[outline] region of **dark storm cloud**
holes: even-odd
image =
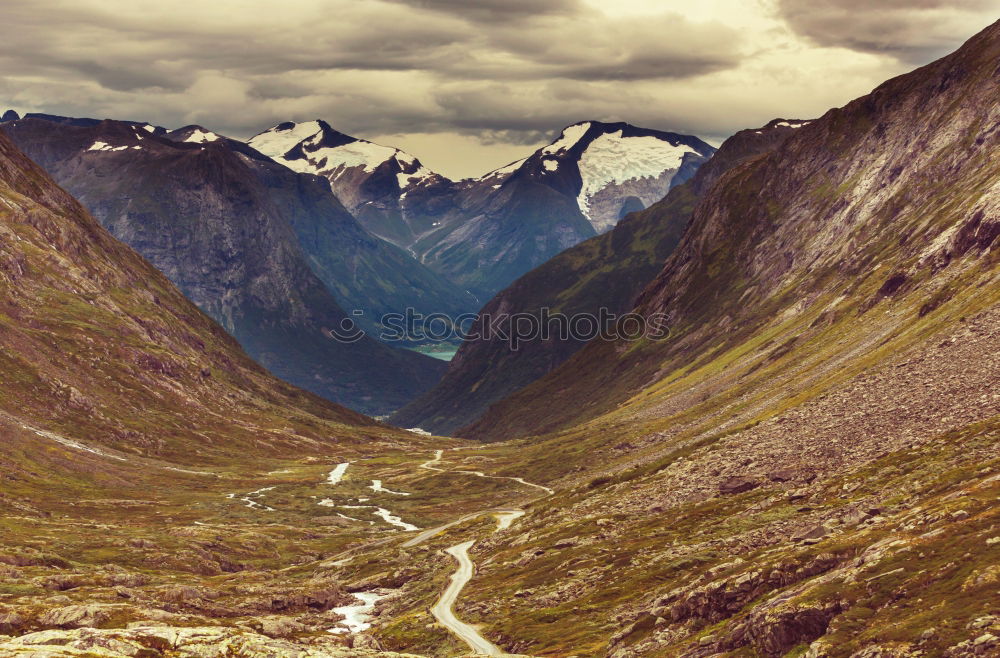
[[[147,106],[150,119],[178,125],[201,119],[220,130],[242,134],[279,119],[271,105],[348,120],[352,130],[401,132],[417,130],[494,130],[499,135],[523,128],[521,139],[534,139],[542,121],[550,120],[554,108],[505,109],[520,118],[510,121],[490,111],[488,102],[465,109],[459,104],[433,105],[433,100],[477,96],[484,83],[534,86],[535,103],[549,103],[549,90],[559,81],[593,82],[686,79],[740,65],[740,34],[718,21],[694,22],[671,12],[639,18],[609,17],[577,0],[532,1],[524,0],[429,0],[415,1],[343,0],[291,3],[263,14],[246,10],[246,3],[205,6],[194,12],[183,4],[139,7],[114,0],[6,0],[0,35],[0,64],[10,89],[25,84],[15,101],[50,111],[121,114],[136,116]],[[243,103],[247,110],[235,115],[229,110]]]
[[[425,9],[463,16],[473,20],[490,22],[501,21],[515,22],[531,17],[546,15],[570,14],[581,10],[581,3],[577,0],[551,0],[547,1],[531,0],[388,0],[394,3],[416,8]]]
[[[779,0],[779,12],[797,32],[824,46],[839,46],[863,52],[891,55],[909,63],[921,64],[948,53],[959,42],[998,17],[1000,1],[994,0]]]

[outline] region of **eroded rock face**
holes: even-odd
[[[334,658],[365,657],[404,658],[412,655],[378,651],[373,649],[349,648],[342,646],[338,638],[319,637],[309,641],[297,642],[274,638],[244,630],[224,627],[175,627],[146,625],[125,629],[98,629],[56,630],[44,631],[15,638],[0,638],[0,655],[13,657],[56,658],[90,655],[129,658],[228,658]]]
[[[61,628],[70,628],[93,627],[99,626],[111,618],[112,614],[117,610],[124,608],[123,606],[108,604],[87,604],[85,605],[71,605],[52,609],[48,611],[39,618],[39,622],[45,626]]]
[[[24,628],[27,622],[24,617],[16,613],[10,612],[0,613],[0,634],[12,634],[17,632]]]

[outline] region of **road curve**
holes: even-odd
[[[482,478],[491,479],[511,480],[524,486],[541,490],[550,496],[555,493],[554,489],[541,485],[529,482],[520,477],[488,475],[480,471],[465,470],[459,469],[444,469],[434,466],[440,463],[444,454],[444,450],[439,449],[435,451],[435,456],[430,460],[421,464],[419,467],[423,469],[445,473],[454,473],[470,475]]]
[[[497,531],[508,528],[517,519],[525,515],[524,510],[516,509],[497,508],[470,513],[448,523],[424,530],[400,545],[405,548],[413,547],[421,544],[433,537],[461,523],[487,514],[495,516],[498,522]]]
[[[455,617],[453,607],[461,591],[471,579],[474,571],[474,566],[468,554],[468,550],[475,544],[474,539],[446,549],[446,552],[455,558],[459,564],[458,570],[453,574],[446,590],[431,610],[434,617],[454,634],[466,643],[476,655],[497,656],[503,656],[507,654],[483,637],[474,627],[461,621]]]

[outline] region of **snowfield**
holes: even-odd
[[[315,121],[298,124],[286,130],[279,130],[277,126],[250,139],[247,143],[258,151],[277,160],[281,160],[284,155],[299,143],[313,137],[321,132],[321,126]]]
[[[631,180],[649,177],[655,178],[670,170],[678,170],[686,153],[698,153],[692,148],[682,144],[675,146],[666,141],[651,136],[635,137],[623,137],[622,131],[600,135],[586,148],[579,161],[579,170],[583,184],[578,199],[579,208],[589,220],[589,203],[592,196],[610,184],[620,184]]]
[[[126,146],[118,146],[116,147],[102,141],[94,141],[96,142],[87,149],[89,151],[123,151],[130,148],[140,150],[142,147],[137,145],[132,147]]]
[[[220,139],[219,135],[213,132],[196,129],[183,141],[189,143],[198,143],[202,144],[216,141]]]
[[[359,139],[335,147],[323,147],[324,128],[319,121],[310,121],[282,129],[280,124],[251,138],[247,143],[254,148],[297,172],[319,175],[333,180],[349,170],[361,169],[366,174],[373,173],[378,167],[392,159],[397,161],[401,169],[411,169],[418,164],[416,158],[398,149]],[[397,181],[401,190],[412,187],[433,176],[434,172],[420,165],[414,173],[397,173]],[[288,158],[284,157],[299,144],[304,157]]]
[[[573,125],[568,127],[563,130],[559,139],[542,149],[542,153],[546,155],[555,155],[570,149],[581,139],[591,126],[590,122]]]

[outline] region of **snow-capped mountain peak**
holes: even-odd
[[[646,180],[652,181],[663,177],[665,173],[671,172],[667,190],[675,172],[679,171],[687,154],[696,156],[703,155],[690,145],[681,142],[675,143],[657,136],[625,136],[623,130],[600,134],[589,143],[579,158],[578,165],[582,183],[578,201],[582,212],[594,221],[590,211],[590,201],[610,185],[621,186],[631,181],[640,182]]]
[[[287,122],[279,124],[268,130],[262,132],[252,138],[248,142],[252,147],[274,159],[278,159],[284,156],[299,144],[311,139],[323,131],[319,121],[311,121],[302,123]]]
[[[641,128],[625,123],[607,123],[590,120],[569,125],[561,131],[558,137],[529,157],[493,171],[478,179],[478,183],[488,183],[491,190],[498,190],[514,176],[526,176],[575,197],[581,212],[598,232],[606,231],[615,225],[626,209],[648,206],[662,198],[672,186],[683,182],[693,174],[698,165],[712,155],[715,149],[696,137]]]
[[[402,192],[435,175],[432,171],[422,166],[415,157],[396,148],[384,146],[338,132],[322,119],[300,123],[288,122],[282,123],[251,138],[248,143],[251,147],[297,171],[324,176],[333,182],[348,174],[372,174],[383,165],[395,160],[397,184]]]

